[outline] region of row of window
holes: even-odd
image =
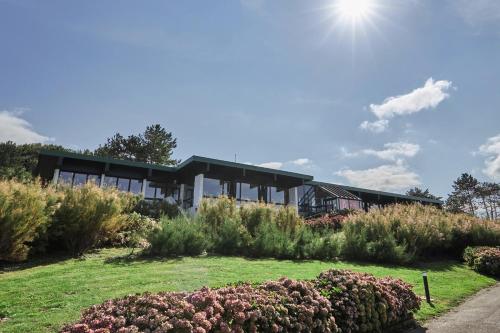
[[[176,201],[180,201],[180,191],[177,185],[151,181],[146,181],[144,192],[146,199],[164,199],[171,198]],[[121,191],[137,194],[141,194],[142,192],[143,180],[139,179],[119,177],[109,176],[105,176],[102,182],[103,187],[111,187],[116,188]],[[94,174],[80,173],[64,171],[60,171],[58,181],[59,184],[63,184],[71,186],[80,186],[89,183],[93,183],[99,186],[101,185],[101,176]],[[185,200],[189,201],[192,197],[192,190],[186,189],[184,201]]]
[[[237,182],[232,182],[221,180],[208,178],[204,178],[203,183],[203,195],[206,197],[217,197],[223,195],[235,198],[240,201],[262,201],[267,203],[280,204],[282,205],[286,203],[287,194],[285,189],[272,186],[265,186],[261,185]]]

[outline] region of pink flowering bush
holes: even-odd
[[[342,332],[381,332],[385,329],[412,318],[412,311],[419,309],[420,300],[412,291],[410,285],[398,279],[387,278],[377,279],[373,275],[334,269],[321,273],[315,281],[315,286],[320,293],[331,301],[334,316]]]
[[[500,277],[500,247],[467,247],[464,252],[464,259],[468,266],[481,273],[490,275]]]
[[[110,300],[87,309],[78,323],[65,326],[60,332],[67,333],[108,333],[115,332],[124,333],[147,332],[151,333],[174,332],[206,333],[211,332],[229,333],[236,332],[362,332],[378,331],[400,321],[411,317],[411,311],[418,308],[418,298],[414,295],[409,286],[399,280],[387,279],[377,279],[370,275],[333,270],[321,274],[315,281],[298,281],[285,278],[253,286],[245,283],[232,285],[217,289],[204,288],[191,293],[183,293],[173,292],[130,296],[120,299]]]

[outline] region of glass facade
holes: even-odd
[[[285,189],[279,188],[272,186],[267,187],[268,190],[267,201],[274,204],[283,205],[285,204]]]
[[[145,191],[145,198],[148,199],[158,199],[158,200],[170,198],[176,201],[179,201],[179,188],[175,185],[152,181],[147,181]]]
[[[243,201],[257,201],[259,200],[259,196],[258,185],[245,183],[237,183],[237,199]]]
[[[79,173],[64,171],[60,171],[58,180],[58,184],[61,184],[69,186],[81,186],[87,183],[91,182],[99,185],[100,181],[100,175],[83,173]]]

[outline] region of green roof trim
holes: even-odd
[[[179,169],[177,167],[173,167],[142,162],[127,160],[118,159],[100,156],[90,155],[79,153],[66,152],[62,151],[44,150],[39,151],[39,155],[78,159],[83,160],[120,165],[134,167],[152,169],[164,171],[173,172],[177,171]]]
[[[348,191],[359,192],[379,195],[384,196],[394,197],[404,199],[438,204],[442,205],[443,203],[441,200],[426,198],[406,195],[395,193],[368,189],[344,185],[328,183],[315,181],[311,181],[306,184],[313,185],[335,185],[340,187]]]
[[[179,171],[190,164],[196,162],[206,163],[210,164],[249,170],[260,172],[267,173],[302,179],[306,181],[313,179],[313,176],[297,173],[262,167],[241,163],[232,162],[216,159],[199,156],[194,155],[184,161],[176,166],[166,166],[128,160],[124,160],[106,157],[60,151],[46,150],[42,150],[38,153],[41,155],[76,159],[85,160],[118,165],[151,169],[170,172],[174,172]]]
[[[181,163],[179,166],[180,169],[192,162],[198,162],[229,167],[237,168],[255,171],[259,172],[270,173],[285,176],[302,179],[306,181],[312,180],[314,176],[292,172],[275,169],[257,166],[253,165],[216,159],[193,155],[188,159]]]

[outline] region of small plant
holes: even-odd
[[[500,277],[500,248],[496,247],[467,247],[464,252],[464,259],[468,266],[469,266],[478,272],[498,277]]]

